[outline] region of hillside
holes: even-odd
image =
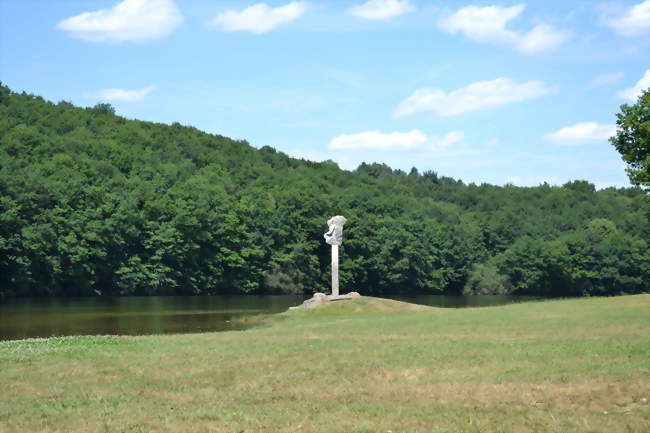
[[[407,173],[378,164],[363,164],[352,172],[342,170],[333,162],[317,163],[295,159],[266,146],[258,150],[247,144],[178,124],[166,125],[117,117],[109,104],[80,109],[67,102],[52,103],[32,95],[14,93],[4,85],[0,89],[0,296],[212,294],[241,293],[287,293],[325,291],[328,283],[329,250],[322,237],[327,218],[338,213],[348,218],[341,254],[341,286],[367,295],[431,293],[511,293],[561,296],[639,293],[648,290],[650,275],[650,225],[643,212],[643,191],[637,188],[596,190],[588,181],[573,181],[561,187],[545,185],[529,188],[510,186],[476,185],[414,169]]]

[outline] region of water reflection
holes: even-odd
[[[271,314],[287,310],[289,306],[299,305],[306,297],[299,295],[274,296],[152,297],[78,298],[56,298],[14,299],[0,301],[0,340],[7,340],[40,337],[76,335],[135,335],[203,332],[242,329],[245,325],[234,319],[261,313]],[[434,296],[396,297],[394,299],[421,304],[447,308],[491,306],[536,299],[531,297],[495,296]]]
[[[304,296],[285,295],[287,296],[226,296],[204,297],[142,297],[88,298],[47,298],[3,300],[0,304],[0,340],[72,335],[136,335],[217,331],[242,329],[243,325],[234,320],[243,316],[265,313],[275,313],[287,310],[289,306],[298,305],[304,300]]]

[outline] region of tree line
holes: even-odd
[[[313,162],[291,158],[270,147],[255,148],[246,143],[174,123],[170,125],[124,119],[108,103],[82,109],[64,101],[56,103],[0,85],[0,296],[189,295],[293,293],[328,291],[330,251],[323,239],[327,218],[340,213],[348,219],[341,248],[341,288],[369,295],[401,294],[502,293],[557,296],[608,295],[648,291],[650,278],[650,224],[644,214],[644,191],[638,187],[597,189],[582,179],[559,186],[522,187],[467,184],[432,171],[407,173],[381,164],[362,164],[353,172],[342,170],[333,162]]]

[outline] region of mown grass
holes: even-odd
[[[477,309],[445,310],[370,298],[336,302],[315,310],[290,311],[269,326],[245,331],[182,335],[134,337],[77,337],[0,343],[0,432],[445,432],[650,432],[650,295],[622,297],[538,302]]]

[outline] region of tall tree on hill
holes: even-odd
[[[621,112],[616,114],[617,118],[617,130],[616,135],[610,138],[611,142],[622,155],[623,159],[628,165],[628,174],[632,183],[636,185],[641,185],[646,187],[650,187],[650,89],[646,89],[639,97],[636,104],[632,105],[625,104],[621,106]]]

